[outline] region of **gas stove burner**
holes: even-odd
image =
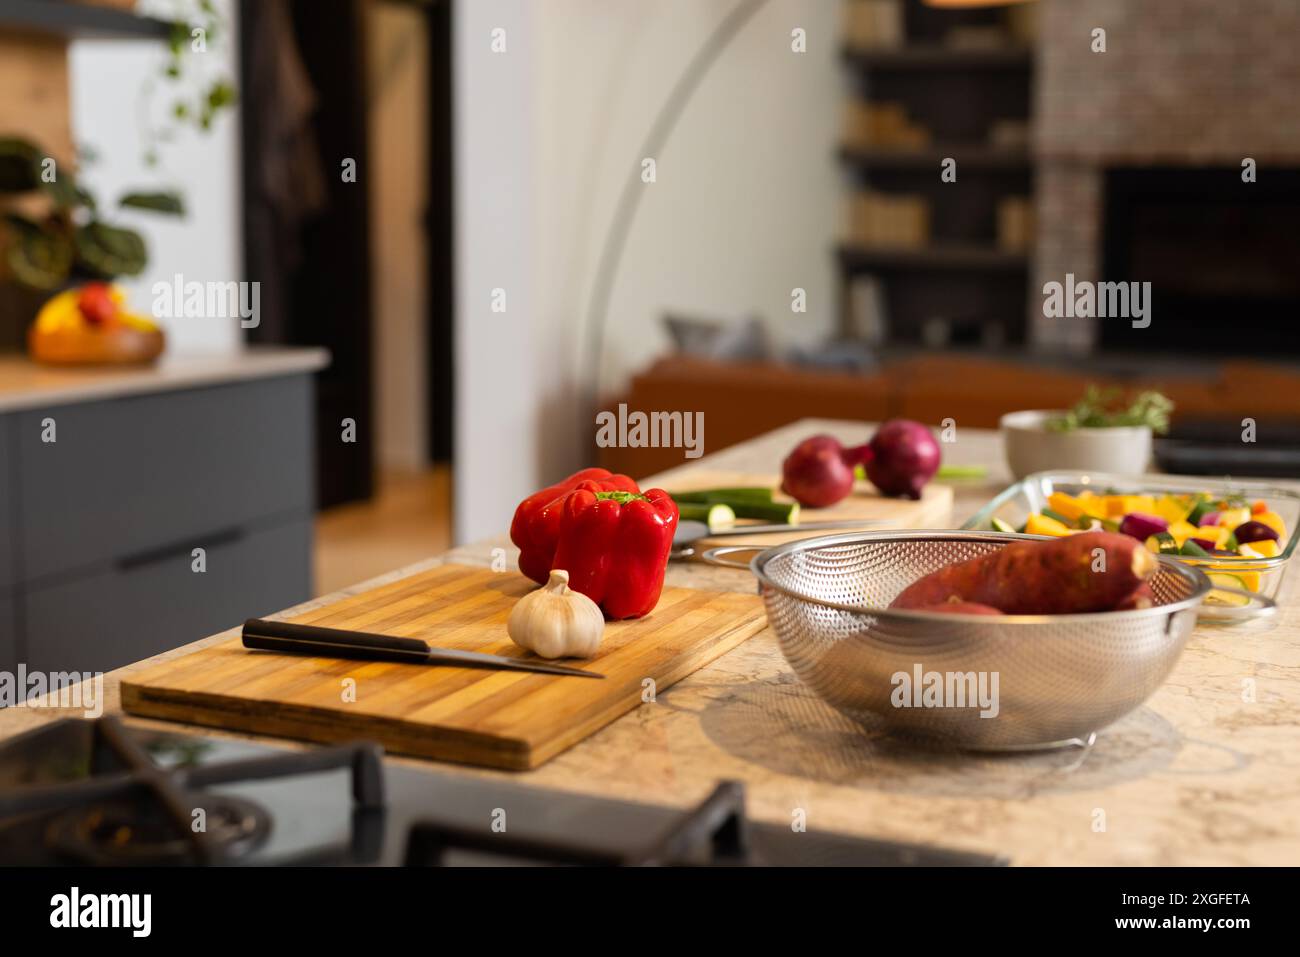
[[[271,816],[261,807],[248,799],[207,791],[214,787],[343,769],[351,771],[351,797],[358,824],[364,825],[385,806],[382,749],[368,742],[299,752],[287,752],[217,763],[203,763],[203,751],[210,745],[199,739],[155,738],[147,748],[115,717],[94,721],[65,719],[21,735],[0,747],[0,820],[22,821],[44,814],[44,826],[38,830],[48,851],[62,859],[97,865],[234,863],[257,849],[271,833]],[[369,841],[358,848],[362,856],[373,854],[373,825],[356,831]]]
[[[55,853],[73,863],[98,866],[172,865],[188,863],[192,858],[192,843],[154,801],[145,800],[119,800],[71,809],[56,816],[47,826],[46,841]],[[185,795],[195,810],[194,819],[201,823],[211,843],[224,862],[234,862],[244,857],[264,843],[271,830],[271,817],[261,806],[251,801],[233,796],[197,793]]]

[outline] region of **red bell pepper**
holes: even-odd
[[[560,527],[564,502],[571,493],[580,488],[593,492],[619,491],[636,493],[640,491],[635,481],[626,475],[617,475],[601,468],[589,468],[577,472],[560,482],[530,495],[517,507],[510,530],[511,540],[520,550],[519,568],[526,576],[540,584],[545,584],[553,567],[553,560],[560,534]]]
[[[559,539],[551,567],[568,570],[570,587],[595,601],[610,620],[636,618],[648,614],[659,601],[672,542],[678,519],[678,506],[662,488],[641,493],[617,490],[599,491],[579,486],[564,500]]]

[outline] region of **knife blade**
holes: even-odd
[[[435,648],[418,639],[260,619],[249,619],[243,624],[242,641],[244,648],[324,657],[505,670],[604,679],[602,674],[545,662],[520,659],[464,650]]]

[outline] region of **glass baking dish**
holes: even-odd
[[[1054,491],[1075,495],[1087,489],[1097,494],[1188,494],[1205,493],[1212,497],[1242,496],[1249,502],[1261,500],[1285,522],[1286,534],[1278,555],[1270,558],[1244,558],[1172,556],[1178,561],[1210,573],[1223,573],[1241,577],[1243,573],[1258,573],[1258,585],[1249,589],[1270,598],[1275,597],[1281,585],[1284,572],[1297,546],[1297,527],[1300,522],[1300,493],[1263,482],[1179,476],[1147,475],[1140,476],[1061,470],[1034,473],[1001,492],[963,525],[964,529],[992,530],[992,519],[998,518],[1016,528],[1021,527],[1030,514],[1048,507],[1048,498]]]

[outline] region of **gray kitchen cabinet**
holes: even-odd
[[[105,671],[241,623],[244,619],[268,614],[310,597],[309,556],[313,531],[309,519],[300,517],[290,523],[263,528],[223,541],[209,542],[205,547],[205,571],[195,572],[189,547],[161,553],[139,563],[126,563],[52,585],[27,590],[23,595],[25,628],[36,639],[27,646],[27,667],[39,670]]]
[[[14,435],[16,416],[0,416],[0,595],[17,580],[17,543],[14,529],[17,510],[17,502],[12,485],[15,471]],[[4,619],[0,619],[1,627]]]
[[[198,537],[229,534],[255,519],[303,513],[311,508],[312,452],[309,381],[302,376],[27,411],[18,416],[18,488],[23,504],[17,521],[24,551],[23,574],[26,581],[41,580],[53,574],[164,551]],[[53,421],[57,442],[42,441],[42,422]]]
[[[181,363],[167,370],[123,373],[125,386],[89,392],[74,376],[65,394],[38,393],[27,397],[0,390],[0,670],[12,670],[18,662],[41,671],[108,671],[310,598],[314,470],[313,371],[325,361],[319,350],[241,355],[224,371],[205,359],[188,378]],[[205,571],[194,571],[195,548],[204,548]],[[55,442],[43,440],[52,419]]]

